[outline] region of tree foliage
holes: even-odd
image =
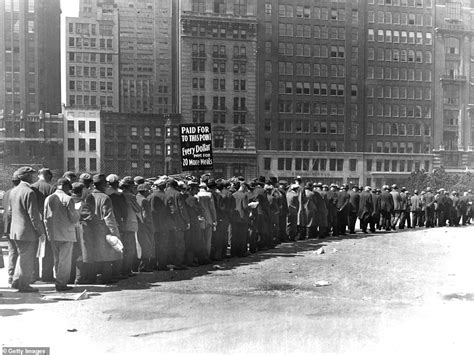
[[[428,173],[423,170],[412,172],[407,181],[406,187],[411,191],[415,190],[422,190],[427,188],[425,187],[430,187],[435,191],[441,188],[450,191],[454,190],[460,192],[470,190],[474,190],[474,176],[470,171],[463,174],[450,174],[446,172],[444,168],[436,168],[432,172]]]

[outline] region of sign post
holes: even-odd
[[[211,125],[210,123],[194,123],[190,124],[179,124],[180,133],[181,161],[182,171],[199,170],[213,170],[212,140]]]

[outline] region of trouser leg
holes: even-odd
[[[53,254],[54,263],[54,267],[56,275],[56,280],[55,282],[56,286],[66,286],[69,281],[71,273],[71,262],[72,258],[73,242],[61,241],[52,241],[51,246]]]
[[[17,246],[14,240],[8,239],[8,281],[10,285],[12,283],[16,265],[18,257],[18,251]]]
[[[125,231],[122,235],[123,252],[122,269],[122,274],[126,275],[131,274],[134,261],[136,257],[136,249],[135,232]]]
[[[13,282],[20,290],[28,287],[31,282],[33,278],[33,264],[37,261],[36,254],[38,243],[30,241],[24,241],[14,240],[18,251],[18,256],[16,264],[13,278]]]

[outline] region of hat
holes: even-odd
[[[166,185],[167,180],[165,180],[167,179],[162,177],[162,178],[157,179],[153,184],[153,185],[158,186],[162,186]]]
[[[94,184],[101,183],[101,182],[105,182],[107,181],[105,175],[103,174],[97,174],[92,177],[92,179]]]
[[[123,180],[120,180],[120,186],[133,186],[134,184],[134,182],[131,176],[126,176],[121,179]]]
[[[106,179],[107,182],[112,183],[119,182],[119,180],[120,180],[118,175],[114,174],[109,174]]]
[[[402,187],[401,190],[401,192],[404,192],[408,190],[404,187]]]
[[[415,189],[414,192],[414,194],[419,194],[419,191]]]
[[[277,178],[273,176],[269,178],[269,180],[272,184],[277,183]]]
[[[80,175],[79,179],[83,181],[90,181],[92,180],[92,176],[88,173],[84,173]]]
[[[133,180],[136,185],[139,185],[145,183],[145,181],[144,177],[140,176],[135,176]]]
[[[313,187],[313,183],[311,182],[307,182],[305,187],[307,188],[305,189],[312,189]]]
[[[259,183],[265,183],[266,179],[264,176],[260,176],[257,181]]]
[[[288,181],[284,180],[280,180],[279,183],[281,185],[287,186],[288,185]]]
[[[207,184],[205,182],[201,182],[199,185],[199,188],[207,188]]]
[[[52,176],[53,175],[50,169],[48,168],[41,168],[38,172],[39,175],[48,174]]]
[[[72,185],[72,191],[74,194],[78,194],[82,193],[83,187],[84,189],[84,184],[80,182],[74,182]]]
[[[21,176],[22,175],[36,172],[36,170],[31,167],[27,166],[23,167],[22,167],[15,171],[15,173],[17,176]]]
[[[182,188],[186,188],[187,185],[186,184],[184,181],[180,180],[178,183],[178,186]]]
[[[207,181],[207,186],[210,188],[216,187],[217,184],[216,183],[215,179],[211,178]]]
[[[298,184],[291,184],[290,187],[291,190],[294,190],[300,187],[299,186]]]
[[[199,186],[199,183],[197,181],[193,180],[192,180],[188,182],[188,186],[191,187]]]
[[[77,178],[77,176],[74,172],[70,171],[66,171],[63,175],[62,177],[70,179],[73,178]]]
[[[145,183],[141,183],[143,184],[139,184],[137,188],[137,191],[140,192],[148,191],[149,189],[148,185]]]
[[[396,189],[399,187],[395,184],[394,183],[391,187],[393,188],[391,189]]]

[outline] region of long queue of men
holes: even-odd
[[[139,272],[181,270],[222,260],[227,257],[241,257],[273,247],[282,242],[355,233],[357,219],[362,233],[396,229],[468,224],[473,216],[474,195],[467,191],[460,196],[457,192],[447,193],[442,189],[434,192],[429,188],[411,194],[404,188],[386,185],[379,189],[320,184],[308,182],[304,184],[299,176],[291,183],[271,178],[260,177],[248,182],[242,177],[235,177],[229,180],[215,179],[206,174],[199,178],[191,176],[179,178],[164,176],[152,180],[139,177],[97,174],[93,176],[86,173],[78,177],[72,172],[67,172],[52,185],[52,173],[47,167],[38,171],[38,181],[33,183],[36,172],[30,167],[22,167],[15,172],[12,179],[14,187],[6,192],[3,199],[5,233],[9,246],[8,284],[22,292],[37,292],[30,284],[38,280],[54,283],[59,292],[73,289],[68,284],[112,283],[134,276]]]

